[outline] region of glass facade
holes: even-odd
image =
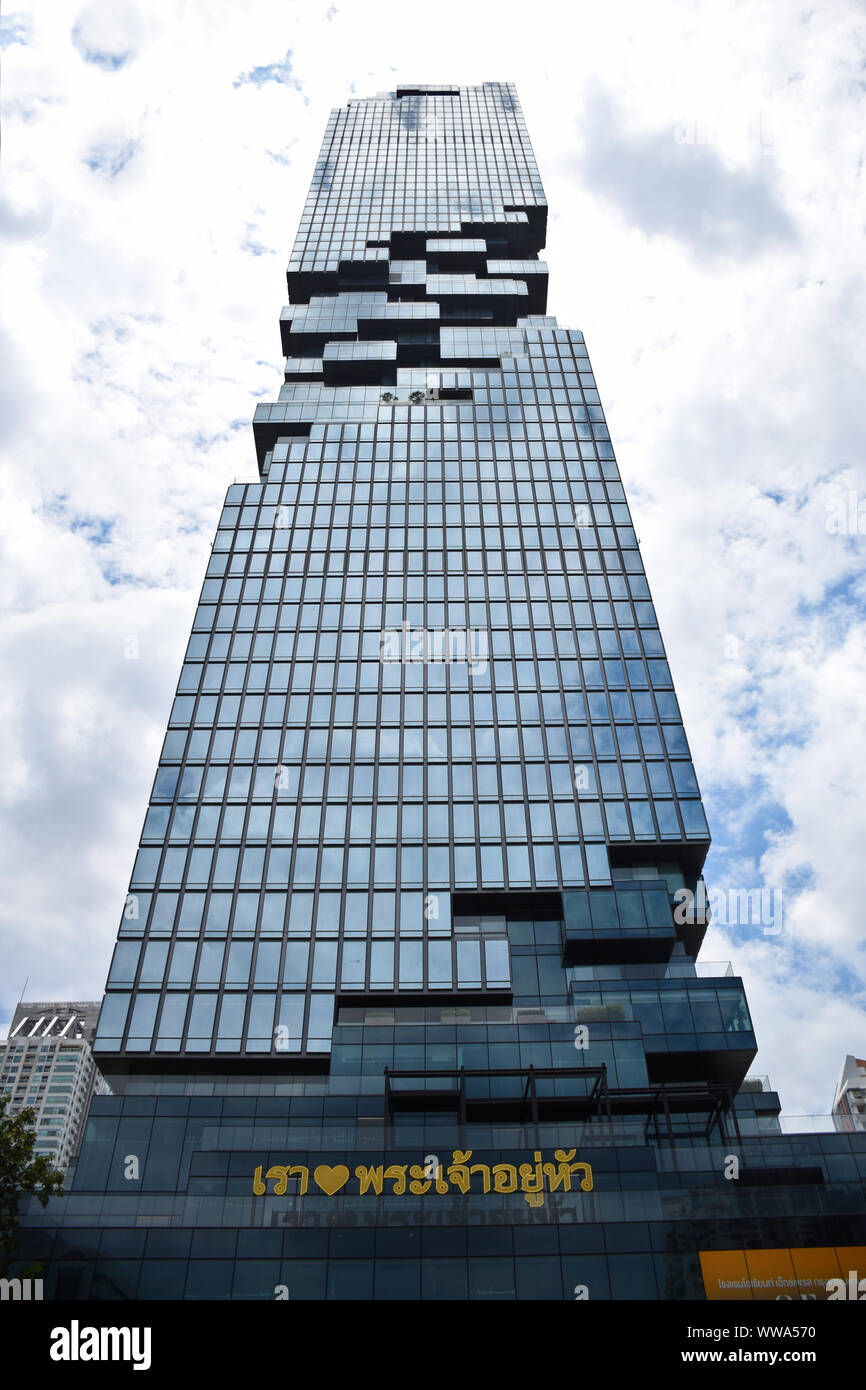
[[[56,1296],[146,1298],[391,1298],[570,1298],[584,1284],[593,1298],[704,1297],[699,1251],[765,1248],[866,1243],[863,1206],[866,1148],[856,1135],[781,1136],[775,1095],[742,1087],[757,1048],[741,981],[695,964],[706,926],[699,904],[709,833],[673,683],[583,335],[547,316],[546,203],[513,85],[406,87],[332,112],[288,270],[289,304],[279,316],[286,373],[279,400],[254,411],[259,480],[229,487],[190,637],[111,962],[94,1051],[115,1095],[95,1099],[70,1195],[27,1230]],[[776,1184],[727,1182],[722,1168],[731,1148]]]

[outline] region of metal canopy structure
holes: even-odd
[[[569,1118],[605,1123],[619,1116],[643,1119],[646,1142],[675,1144],[680,1139],[697,1138],[709,1141],[716,1130],[721,1141],[741,1139],[734,1103],[735,1088],[714,1082],[657,1083],[636,1087],[609,1087],[606,1064],[595,1067],[543,1068],[531,1066],[508,1069],[447,1068],[409,1070],[384,1068],[386,1115],[389,1120],[399,1111],[456,1110],[460,1124],[490,1118],[538,1121]],[[496,1094],[491,1094],[490,1082],[496,1082]],[[508,1087],[508,1078],[517,1084]]]

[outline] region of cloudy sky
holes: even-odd
[[[585,333],[633,511],[714,835],[707,882],[730,908],[736,890],[772,889],[763,925],[715,920],[703,953],[745,975],[760,1048],[754,1071],[771,1075],[789,1115],[826,1112],[845,1053],[866,1056],[866,957],[861,882],[866,864],[866,476],[863,171],[866,118],[866,14],[858,0],[676,3],[399,3],[248,0],[43,0],[3,15],[3,159],[0,230],[5,327],[0,334],[0,575],[2,579],[0,1032],[26,981],[28,998],[99,998],[173,691],[226,484],[256,472],[250,422],[256,400],[275,398],[281,379],[277,314],[285,298],[284,270],[329,109],[405,82],[516,82],[550,204],[551,313]]]

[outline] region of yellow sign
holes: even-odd
[[[545,1186],[549,1192],[572,1191],[572,1174],[581,1174],[579,1189],[585,1192],[593,1190],[592,1168],[588,1163],[573,1162],[576,1151],[556,1149],[553,1162],[542,1162],[541,1151],[533,1151],[534,1162],[519,1165],[470,1163],[472,1151],[452,1150],[452,1162],[446,1169],[437,1162],[402,1165],[356,1166],[353,1173],[358,1182],[358,1196],[371,1191],[377,1195],[402,1195],[450,1194],[456,1187],[464,1196],[472,1191],[473,1175],[480,1174],[474,1190],[484,1193],[511,1194],[521,1191],[530,1206],[543,1206]],[[268,1194],[268,1180],[274,1180],[273,1195],[281,1196],[287,1193],[290,1180],[297,1180],[296,1194],[302,1196],[308,1192],[310,1172],[304,1165],[273,1165],[264,1173],[260,1164],[253,1175],[253,1193],[260,1196]],[[312,1177],[319,1191],[332,1197],[346,1187],[352,1176],[347,1165],[319,1165],[313,1169]],[[392,1183],[390,1194],[383,1186],[388,1180]]]
[[[848,1296],[847,1292],[838,1292],[840,1287],[847,1291],[853,1272],[855,1288],[859,1281],[858,1270],[866,1276],[866,1247],[825,1247],[817,1248],[714,1251],[699,1253],[707,1300],[823,1300]]]

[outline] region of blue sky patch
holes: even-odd
[[[30,35],[29,20],[27,16],[19,14],[0,16],[0,49],[5,49],[15,44],[25,46],[29,45]]]
[[[110,543],[115,522],[105,518],[83,516],[75,518],[70,521],[68,528],[72,533],[82,533],[89,544],[98,545],[104,545]]]
[[[301,90],[301,85],[299,79],[293,75],[292,66],[293,51],[288,48],[282,60],[265,65],[257,66],[242,74],[232,83],[235,88],[250,84],[259,87],[271,82],[275,82]]]
[[[131,139],[122,139],[108,140],[91,148],[83,161],[93,172],[101,174],[110,179],[116,178],[133,158],[138,147],[138,141]]]

